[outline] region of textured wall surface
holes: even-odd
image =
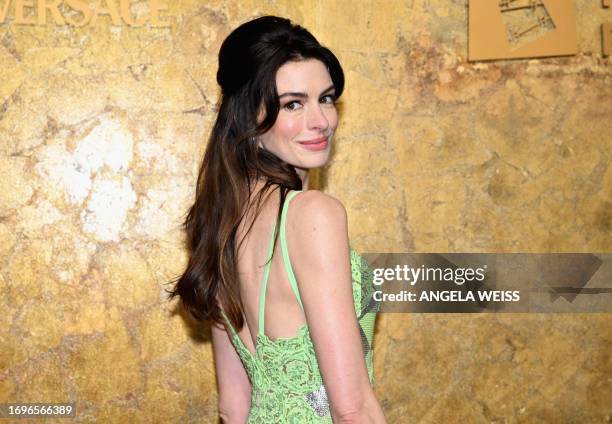
[[[340,56],[348,80],[341,104],[342,119],[331,165],[318,175],[324,189],[342,200],[348,211],[352,246],[363,252],[612,252],[612,65],[600,52],[599,24],[612,20],[612,9],[602,9],[598,1],[577,0],[579,52],[575,57],[467,63],[467,9],[465,0],[343,1],[166,1],[168,28],[113,26],[108,16],[81,28],[53,25],[16,25],[12,10],[0,33],[0,402],[77,402],[77,422],[215,422],[216,394],[211,349],[207,334],[191,327],[164,298],[164,285],[181,271],[186,259],[179,223],[192,197],[198,163],[214,114],[216,57],[221,41],[237,24],[264,13],[286,16],[304,25]],[[421,422],[519,423],[608,422],[612,419],[612,316],[608,314],[552,315],[397,315],[381,315],[375,339],[376,391],[390,423]],[[133,13],[146,13],[147,2],[134,2]]]

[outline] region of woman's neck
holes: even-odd
[[[302,183],[302,190],[308,190],[309,178],[309,169],[299,168],[295,167],[296,172]],[[258,179],[260,180],[252,180],[250,186],[251,184],[251,193],[257,193],[265,184],[264,180]]]
[[[308,188],[309,177],[309,173],[308,169],[299,168],[295,167],[296,171],[298,175],[302,182],[302,190],[306,191]]]

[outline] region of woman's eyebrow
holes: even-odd
[[[280,95],[279,94],[279,98],[284,98],[282,97],[290,96],[302,98],[308,98],[308,94],[301,92],[286,92]],[[321,95],[326,94],[330,91],[333,91],[335,88],[333,84],[321,92]]]
[[[321,95],[326,94],[328,94],[328,92],[333,91],[335,92],[335,87],[333,84],[330,86],[321,93]]]

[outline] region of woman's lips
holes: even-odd
[[[327,147],[328,143],[328,138],[326,137],[321,137],[321,138],[305,141],[298,142],[307,149],[310,150],[316,151],[323,150]]]

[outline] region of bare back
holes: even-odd
[[[243,242],[238,252],[237,256],[240,290],[244,306],[245,324],[238,334],[246,347],[253,353],[259,324],[258,319],[260,296],[266,260],[277,216],[280,200],[279,189],[267,193],[262,202],[262,208],[254,222],[251,230]],[[281,253],[280,240],[279,236],[275,246],[274,254],[271,261],[266,292],[265,317],[265,335],[272,339],[293,337],[302,325],[306,323],[304,314],[291,288]],[[238,229],[236,238],[237,242],[242,239],[251,221],[254,207],[247,212],[247,217]],[[288,235],[288,244],[291,245],[291,239]]]

